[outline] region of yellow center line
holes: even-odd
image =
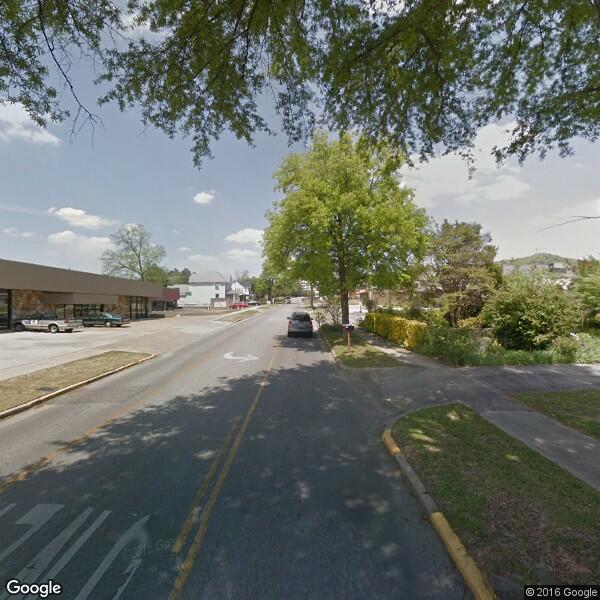
[[[200,518],[200,525],[185,559],[180,568],[168,600],[179,600],[181,594],[203,544],[207,531],[210,515],[218,499],[227,476],[257,405],[267,381],[267,379],[278,352],[278,348],[276,348],[265,373],[262,378],[255,396],[245,416],[244,420],[231,448],[219,477],[211,493]]]
[[[187,537],[197,515],[200,504],[213,478],[235,432],[240,421],[241,417],[236,417],[233,422],[232,426],[227,434],[221,447],[202,483],[195,497],[189,514],[177,538],[172,550],[175,554],[179,553],[185,544]]]

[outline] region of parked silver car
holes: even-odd
[[[70,321],[58,317],[54,314],[42,313],[38,313],[19,318],[13,320],[13,329],[18,332],[27,330],[36,331],[47,331],[51,333],[66,332],[72,332],[74,328],[80,326],[80,321]]]
[[[297,311],[288,317],[288,337],[295,335],[303,335],[311,337],[313,336],[313,325],[311,317],[307,312],[301,311]]]

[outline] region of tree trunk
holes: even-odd
[[[313,308],[314,308],[314,288],[312,282],[310,285],[310,307]]]
[[[349,317],[349,297],[347,283],[346,266],[344,260],[340,258],[339,267],[339,287],[340,291],[341,313],[342,324],[347,324],[350,322]]]
[[[346,324],[350,323],[349,312],[349,296],[348,291],[341,291],[340,297],[341,299],[341,308],[342,316],[341,314],[342,324]]]

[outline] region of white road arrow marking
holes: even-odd
[[[235,356],[233,352],[229,352],[225,354],[224,353],[224,358],[230,360],[236,360],[240,362],[245,362],[254,360],[258,360],[258,357],[249,354],[245,356]]]

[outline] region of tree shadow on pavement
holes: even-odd
[[[78,440],[56,440],[56,455],[6,488],[0,496],[0,528],[7,547],[0,549],[0,580],[22,572],[43,574],[72,548],[75,554],[55,577],[64,587],[64,598],[168,598],[178,573],[188,573],[181,598],[399,598],[448,599],[465,597],[465,589],[446,552],[397,474],[378,437],[391,414],[384,405],[358,394],[329,361],[321,360],[309,364],[223,380],[194,394],[177,396],[140,408]],[[278,344],[308,352],[321,351],[320,340],[289,340],[281,335]],[[187,535],[179,553],[173,552],[183,531]],[[186,571],[185,557],[194,555],[193,567]]]

